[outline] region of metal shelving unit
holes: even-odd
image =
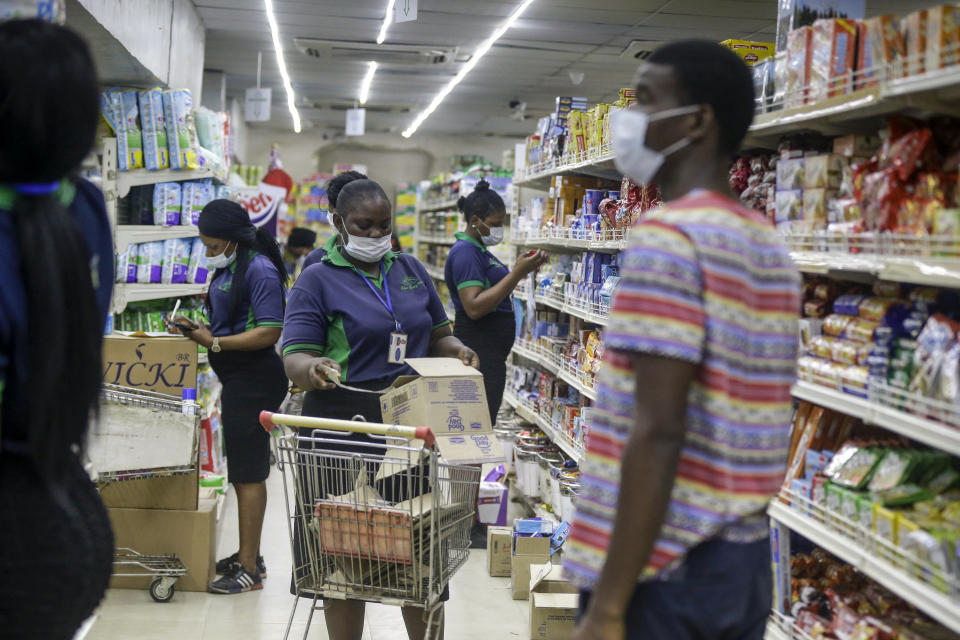
[[[558,447],[579,464],[583,458],[584,454],[582,446],[574,442],[564,435],[558,432],[550,421],[542,416],[520,400],[513,392],[505,392],[503,401],[515,409],[516,413],[529,422],[538,426]]]

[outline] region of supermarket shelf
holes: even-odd
[[[794,624],[794,619],[774,611],[769,618],[765,631],[764,640],[813,640],[810,635],[803,631]]]
[[[551,180],[554,176],[568,174],[576,174],[612,180],[621,180],[622,174],[615,168],[613,151],[609,145],[596,152],[585,152],[577,154],[572,160],[565,162],[550,160],[535,164],[515,172],[513,181],[513,185],[544,189],[549,188]]]
[[[954,426],[932,420],[916,414],[902,411],[877,401],[858,397],[812,382],[801,380],[794,385],[792,392],[794,397],[861,419],[864,423],[878,426],[955,455],[960,455],[960,425]]]
[[[543,357],[537,352],[521,345],[519,343],[515,343],[512,350],[515,354],[539,365],[553,375],[559,375],[559,369],[556,364],[546,357]]]
[[[423,203],[422,205],[418,203],[417,208],[417,213],[423,213],[450,210],[457,210],[459,197],[451,199]]]
[[[198,228],[194,226],[166,226],[144,225],[117,225],[116,230],[116,248],[119,252],[129,245],[148,242],[159,241],[176,238],[194,238],[198,236]]]
[[[800,271],[815,274],[827,274],[833,272],[846,272],[865,273],[882,280],[901,282],[940,287],[960,288],[960,260],[941,260],[918,257],[891,257],[846,255],[829,252],[791,252],[791,256]]]
[[[209,285],[183,284],[150,284],[116,283],[114,289],[112,307],[112,313],[120,313],[131,302],[198,295],[205,294]]]
[[[768,515],[774,520],[803,536],[864,573],[954,631],[960,633],[960,599],[951,597],[895,565],[868,540],[854,539],[816,519],[805,514],[799,505],[789,506],[776,497],[768,507]]]
[[[434,265],[423,264],[428,274],[433,278],[442,282],[445,278],[444,271],[443,267],[439,267]]]
[[[558,377],[565,382],[576,389],[584,396],[595,402],[598,396],[594,387],[586,383],[580,378],[580,374],[571,367],[565,366],[558,372]]]
[[[540,234],[534,235],[515,234],[513,241],[515,244],[557,251],[576,253],[584,251],[590,251],[604,253],[618,253],[627,247],[627,241],[623,230],[608,230],[600,232],[585,232],[581,230],[577,231],[566,228],[542,229]]]
[[[542,503],[533,500],[518,490],[516,494],[524,505],[533,513],[535,517],[539,517],[543,520],[552,522],[555,528],[560,525],[560,520],[555,513],[547,509]]]
[[[551,423],[525,404],[514,394],[510,392],[504,392],[504,401],[516,410],[517,414],[529,422],[538,426],[558,447],[579,464],[584,456],[584,452],[580,446],[558,433]]]
[[[564,363],[558,363],[544,354],[515,342],[513,349],[514,353],[539,365],[545,370],[561,379],[584,396],[594,401],[598,398],[594,387],[584,382],[580,377],[580,373],[571,366]]]
[[[212,179],[219,182],[213,171],[208,168],[201,168],[193,170],[176,170],[168,169],[153,171],[145,169],[139,169],[128,171],[117,171],[116,175],[117,189],[117,197],[125,197],[132,187],[167,182],[176,182],[189,180]]]
[[[538,304],[543,304],[561,312],[580,318],[587,322],[601,326],[606,326],[609,320],[608,312],[604,308],[588,309],[583,306],[567,303],[566,300],[561,301],[551,296],[534,295],[534,301]],[[514,291],[514,297],[518,299],[526,301],[528,297],[526,290]]]
[[[418,243],[449,245],[455,244],[457,240],[451,236],[438,236],[422,234],[416,234],[414,237],[414,241]]]

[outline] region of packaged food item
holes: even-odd
[[[848,158],[863,158],[871,156],[880,148],[881,142],[878,136],[872,135],[848,134],[834,139],[833,144],[833,154]]]
[[[803,216],[803,190],[799,189],[794,189],[790,190],[782,190],[776,192],[776,213],[775,222],[780,223],[801,220]]]
[[[884,490],[875,492],[874,496],[877,501],[885,507],[900,507],[907,506],[920,501],[932,499],[933,494],[925,488],[910,484],[904,484]]]
[[[148,170],[157,170],[169,168],[169,155],[166,124],[165,123],[161,88],[139,91],[138,96],[144,153],[144,164]]]
[[[890,77],[895,77],[894,72],[902,62],[905,56],[905,48],[898,17],[894,15],[883,15],[865,19],[863,23],[861,58],[868,67],[864,67],[864,86],[871,86],[876,83],[876,71],[881,70]],[[874,74],[869,74],[870,69],[874,70]]]
[[[857,23],[851,20],[838,18],[816,20],[812,26],[810,65],[810,81],[809,101],[816,102],[826,98],[850,93],[853,89],[852,73],[854,68],[857,40]]]
[[[960,60],[960,7],[952,5],[941,5],[927,9],[927,44],[925,64],[925,70],[930,71],[954,65]]]
[[[925,70],[925,61],[927,49],[927,23],[928,13],[925,8],[908,14],[902,21],[902,27],[906,58],[906,74],[911,75],[922,74]]]
[[[178,183],[160,183],[155,185],[153,195],[153,221],[154,225],[172,226],[179,225],[181,221],[181,213],[182,201],[181,188]]]
[[[907,451],[899,450],[888,450],[883,455],[868,485],[868,489],[873,492],[878,492],[893,488],[905,483],[912,466],[913,460]]]
[[[773,57],[775,50],[775,43],[756,42],[743,40],[728,39],[719,43],[728,48],[742,58],[747,65],[752,67],[763,61]]]
[[[869,481],[880,458],[880,454],[876,451],[869,448],[862,448],[858,447],[834,473],[828,476],[833,483],[846,487],[859,490]]]
[[[803,220],[820,222],[824,228],[828,217],[828,205],[836,196],[836,190],[820,188],[808,188],[803,191]]]
[[[165,121],[168,139],[170,169],[195,169],[199,167],[196,145],[197,136],[194,126],[191,110],[193,105],[189,90],[167,90],[162,93]]]
[[[859,294],[849,294],[838,297],[835,301],[832,309],[836,314],[856,316],[859,315],[859,309],[862,302],[866,300],[866,296]]]
[[[831,314],[823,320],[822,330],[825,335],[836,337],[843,337],[847,327],[854,319],[850,316],[835,314]]]
[[[869,297],[862,301],[858,308],[858,314],[860,318],[873,322],[879,322],[883,320],[888,312],[896,305],[900,305],[899,300],[890,298]]]
[[[838,189],[841,183],[843,159],[835,154],[820,154],[805,157],[804,162],[804,188],[815,188]]]
[[[138,263],[137,282],[141,284],[154,283],[160,283],[162,279],[162,270],[164,247],[164,241],[152,242],[138,244]]]
[[[898,520],[896,512],[890,510],[879,503],[875,503],[873,510],[873,532],[880,537],[885,539],[894,544],[898,544]]]
[[[777,162],[776,171],[776,186],[777,190],[784,190],[803,189],[805,182],[805,158],[800,157],[796,158],[782,159]]]
[[[789,32],[787,39],[786,62],[785,97],[785,108],[793,108],[804,105],[808,100],[807,90],[810,78],[812,39],[812,27],[806,26]]]

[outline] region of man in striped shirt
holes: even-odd
[[[568,576],[583,588],[577,640],[721,638],[761,639],[771,603],[772,582],[765,507],[782,482],[788,448],[801,278],[771,224],[730,197],[727,170],[752,121],[754,98],[750,72],[738,56],[719,45],[700,40],[666,44],[652,55],[636,74],[637,106],[616,116],[612,130],[619,168],[639,183],[657,182],[667,203],[634,228],[621,265],[621,282],[605,337],[605,356],[581,480],[583,487],[563,562]]]

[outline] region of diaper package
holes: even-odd
[[[177,183],[160,183],[155,186],[153,196],[153,221],[154,225],[173,226],[181,224],[182,210],[182,201],[181,186]]]
[[[118,147],[117,154],[117,163],[120,170],[128,170],[142,168],[144,164],[142,135],[139,124],[139,112],[137,94],[136,90],[111,89],[106,92],[104,99],[109,103],[109,113],[104,106],[104,115],[116,134]]]
[[[162,284],[181,284],[187,282],[187,273],[194,240],[178,238],[176,239],[168,239],[163,242]]]
[[[215,199],[230,199],[231,194],[230,187],[225,185],[215,186]]]
[[[148,170],[156,170],[165,169],[170,166],[167,133],[165,122],[162,94],[162,89],[153,89],[139,92],[138,96],[144,153],[144,164]]]
[[[175,169],[195,169],[199,167],[197,153],[195,148],[196,134],[192,112],[192,99],[189,90],[167,90],[162,92],[165,122],[167,130],[170,168]]]
[[[206,255],[206,248],[200,239],[197,238],[192,241],[192,246],[189,261],[187,276],[187,282],[191,284],[206,284],[208,277],[209,270]]]
[[[182,193],[181,218],[180,221],[181,225],[197,225],[200,212],[207,203],[214,199],[214,188],[211,180],[202,180],[204,181],[184,182],[181,187]]]
[[[162,270],[164,247],[164,241],[140,243],[138,253],[138,261],[137,282],[142,284],[153,283],[160,283],[162,280]]]

